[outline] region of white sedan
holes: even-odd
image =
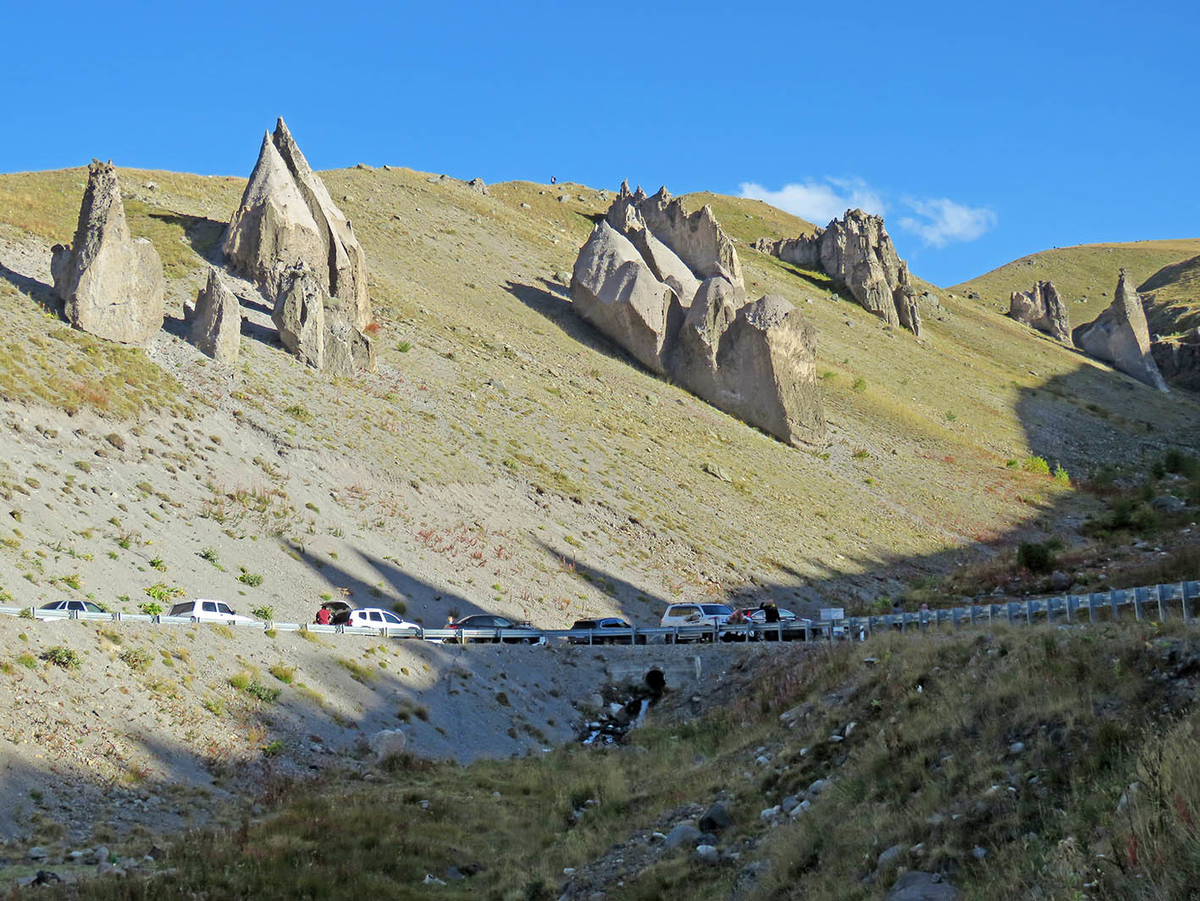
[[[88,601],[70,600],[60,600],[41,607],[35,618],[40,621],[44,621],[69,617],[73,615],[88,613],[97,613],[102,614],[108,612],[96,604]],[[50,615],[40,615],[45,611]]]

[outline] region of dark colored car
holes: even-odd
[[[330,625],[349,625],[353,609],[349,604],[342,601],[327,601],[321,605],[320,609],[325,609],[330,613]]]
[[[584,632],[610,630],[632,630],[631,625],[623,620],[613,617],[578,620],[572,626],[570,631],[579,631]],[[568,641],[573,644],[630,644],[632,640],[632,635],[595,636],[590,638],[588,634],[568,636]],[[637,637],[637,643],[644,645],[647,641],[647,637],[643,635]]]
[[[544,635],[529,622],[517,622],[503,616],[492,614],[472,614],[447,623],[445,628],[452,630],[520,630],[531,634],[501,637],[469,637],[465,641],[476,642],[494,642],[538,644],[546,643]],[[462,640],[458,635],[444,640],[449,643],[457,643]]]

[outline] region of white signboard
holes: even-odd
[[[840,620],[845,618],[844,608],[822,608],[820,611],[820,620],[825,621],[836,620]]]

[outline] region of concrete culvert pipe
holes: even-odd
[[[662,693],[666,686],[666,679],[662,670],[657,668],[652,668],[644,675],[644,682],[647,688],[656,694]]]

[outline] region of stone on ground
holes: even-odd
[[[279,288],[272,318],[284,347],[306,364],[318,370],[325,369],[325,320],[324,305],[325,293],[318,279],[305,264],[292,267],[278,267],[280,271],[273,276]]]
[[[240,347],[241,315],[239,302],[236,296],[224,283],[216,267],[210,267],[207,283],[198,294],[191,334],[192,340],[198,349],[218,362],[235,363],[238,358]]]

